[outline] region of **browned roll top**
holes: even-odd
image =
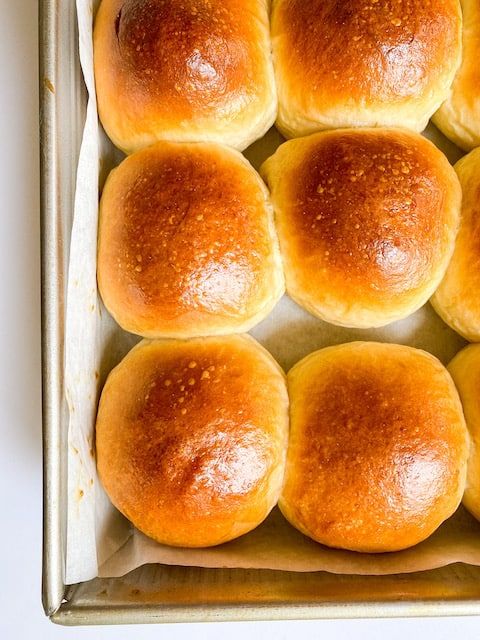
[[[198,547],[218,544],[249,531],[262,521],[277,501],[283,477],[288,427],[288,401],[284,375],[271,356],[249,336],[234,336],[225,338],[204,338],[187,341],[144,341],[134,348],[108,378],[101,397],[96,428],[97,461],[101,480],[113,503],[144,533],[165,544]]]
[[[274,0],[272,18],[272,43],[279,98],[278,126],[289,137],[305,135],[314,131],[352,126],[402,126],[422,131],[431,116],[446,97],[460,61],[461,45],[461,14],[458,0],[309,0]]]
[[[290,226],[297,229],[296,251],[307,257],[324,253],[322,261],[335,274],[348,278],[342,283],[353,291],[368,281],[371,298],[375,298],[379,289],[387,288],[394,293],[419,286],[433,258],[441,248],[443,221],[438,213],[443,203],[443,185],[437,183],[436,170],[427,154],[414,153],[410,140],[404,140],[380,133],[367,137],[350,133],[343,136],[328,138],[311,153],[295,175],[295,188],[303,197],[291,210]]]
[[[360,96],[368,101],[391,101],[413,96],[429,87],[434,79],[431,70],[443,66],[457,40],[456,22],[451,22],[458,3],[453,0],[391,0],[387,1],[345,0],[284,0],[282,4],[282,18],[288,26],[288,37],[294,45],[288,56],[292,80],[309,77],[312,89],[335,95],[338,101]],[[295,70],[302,72],[295,77]]]
[[[455,173],[445,158],[432,143],[417,134],[398,129],[372,129],[364,128],[325,132],[287,142],[263,165],[262,170],[271,191],[285,269],[288,291],[298,302],[323,319],[340,325],[364,327],[379,326],[406,316],[427,301],[443,275],[452,252],[459,218],[460,190]]]
[[[283,292],[283,277],[267,191],[258,175],[238,152],[215,144],[160,143],[127,158],[108,178],[101,201],[98,264],[99,287],[106,306],[125,329],[150,337],[185,337],[235,332],[248,329],[268,313]]]
[[[291,427],[285,483],[280,503],[281,509],[292,524],[314,539],[330,546],[366,552],[377,552],[403,549],[424,539],[455,511],[461,499],[465,483],[468,438],[460,402],[451,378],[438,360],[429,354],[406,346],[357,342],[322,349],[302,360],[288,374],[291,409]]]
[[[161,139],[181,141],[212,140],[243,148],[266,131],[275,119],[276,96],[270,52],[267,6],[256,0],[103,0],[97,15],[94,38],[95,72],[100,117],[108,134],[119,147],[130,153]]]
[[[208,113],[212,105],[227,105],[231,102],[248,98],[248,86],[253,80],[253,69],[239,41],[244,37],[244,27],[233,2],[200,2],[196,0],[184,0],[180,2],[152,0],[123,0],[118,3],[119,9],[115,19],[115,34],[118,44],[118,53],[123,63],[123,73],[128,74],[129,80],[127,87],[133,98],[136,94],[143,100],[147,94],[151,99],[162,100],[165,109],[171,110],[181,117],[188,118],[195,114]]]

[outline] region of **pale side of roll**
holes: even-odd
[[[468,151],[480,145],[480,68],[478,63],[480,52],[480,5],[478,0],[461,0],[463,15],[463,42],[462,63],[456,75],[447,99],[433,117],[434,123],[447,137],[460,147]]]
[[[471,443],[467,469],[467,478],[465,492],[463,498],[463,505],[480,521],[480,396],[479,392],[480,386],[480,345],[469,345],[457,354],[449,364],[448,369],[455,383],[461,399],[467,425],[469,430]]]
[[[456,241],[454,252],[444,278],[432,298],[431,302],[437,312],[445,322],[461,335],[471,342],[480,342],[480,175],[480,150],[476,149],[460,160],[455,166],[462,188],[463,195],[460,227]]]

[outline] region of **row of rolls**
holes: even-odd
[[[96,428],[96,448],[99,476],[112,502],[139,530],[162,544],[184,547],[207,547],[227,542],[256,528],[277,504],[287,520],[303,534],[328,547],[369,553],[390,552],[408,548],[428,538],[463,503],[480,520],[480,398],[480,344],[468,345],[446,368],[431,354],[409,346],[372,342],[353,342],[324,348],[305,357],[286,376],[268,351],[247,334],[175,340],[142,340],[109,375],[100,400]]]
[[[442,153],[427,138],[402,129],[360,128],[322,132],[283,143],[261,167],[262,178],[238,151],[215,143],[157,143],[126,158],[108,177],[100,202],[98,258],[98,285],[106,307],[124,330],[150,338],[182,338],[246,332],[270,313],[285,291],[302,307],[324,321],[340,326],[358,328],[381,327],[412,314],[429,300],[444,321],[469,341],[480,341],[480,268],[478,203],[480,192],[480,150],[474,150],[452,167]]]
[[[303,136],[320,130],[372,126],[398,126],[422,132],[432,115],[437,126],[460,147],[468,151],[480,144],[480,108],[478,100],[479,71],[477,61],[480,38],[480,8],[475,0],[308,0],[103,0],[97,13],[94,35],[95,72],[99,115],[108,135],[119,148],[130,153],[160,140],[218,142],[242,150],[264,134],[274,124],[287,138]]]
[[[357,341],[312,352],[285,375],[271,355],[245,332],[268,316],[285,291],[309,313],[333,325],[360,328],[380,327],[409,316],[429,300],[443,320],[467,340],[480,343],[480,216],[480,150],[473,150],[452,167],[436,146],[420,135],[430,118],[456,144],[468,152],[480,143],[480,79],[475,56],[480,47],[480,8],[475,0],[221,0],[102,0],[94,24],[95,85],[100,119],[111,141],[129,156],[108,176],[100,201],[97,273],[100,293],[107,309],[122,328],[144,338],[109,375],[101,395],[96,424],[96,451],[99,476],[113,504],[143,532],[163,544],[190,547],[213,546],[233,539],[257,527],[277,503],[287,520],[303,534],[330,547],[373,553],[405,549],[425,539],[463,503],[480,519],[480,462],[475,445],[480,437],[480,344],[467,347],[445,368],[432,354],[406,346]],[[241,152],[274,124],[288,140],[256,172]]]

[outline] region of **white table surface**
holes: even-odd
[[[37,38],[37,4],[35,0],[0,0],[0,408],[0,500],[2,516],[0,543],[3,572],[0,581],[0,639],[9,640],[64,638],[137,638],[185,638],[234,639],[246,637],[282,640],[290,637],[313,638],[404,639],[441,640],[460,636],[463,640],[480,637],[480,618],[340,621],[175,625],[135,627],[65,628],[54,626],[44,617],[40,597],[41,549],[41,449],[39,248]]]

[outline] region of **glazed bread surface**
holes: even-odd
[[[243,149],[266,132],[275,120],[277,103],[270,44],[267,0],[103,0],[97,13],[94,32],[94,60],[98,108],[101,121],[107,133],[116,146],[128,153],[150,145],[159,140],[182,141],[213,141]]]
[[[187,338],[192,336],[226,334],[246,331],[267,316],[284,291],[284,279],[268,191],[257,173],[238,151],[212,143],[172,143],[162,142],[127,157],[110,175],[105,185],[100,204],[100,212],[97,273],[100,292],[107,309],[125,330],[147,337]]]
[[[436,358],[425,352],[401,345],[356,342],[323,349],[307,356],[288,373],[291,423],[285,482],[279,504],[283,513],[293,526],[316,541],[331,547],[371,553],[401,550],[421,542],[458,508],[464,490],[468,449],[468,436],[458,395],[448,372]]]
[[[109,375],[101,396],[96,427],[97,464],[101,481],[113,504],[142,532],[163,544],[188,547],[202,547],[220,544],[250,531],[263,521],[276,503],[282,486],[288,434],[288,399],[284,374],[268,352],[248,336],[216,337],[184,341],[141,341]]]
[[[471,342],[480,342],[480,149],[476,149],[459,161],[455,166],[460,182],[463,194],[460,226],[453,255],[443,280],[433,296],[431,302],[437,312],[448,325],[461,335]]]
[[[431,116],[446,98],[461,59],[461,13],[458,0],[314,0],[273,0],[272,19],[272,44],[279,102],[277,125],[286,137],[302,136],[319,130],[363,126],[400,126],[422,132]]]
[[[406,130],[371,128],[323,132],[286,142],[263,165],[261,171],[270,189],[284,266],[288,294],[297,302],[317,317],[337,325],[362,328],[382,326],[407,316],[423,305],[433,293],[442,279],[453,251],[459,220],[461,194],[457,176],[445,157],[433,144],[420,135]]]

